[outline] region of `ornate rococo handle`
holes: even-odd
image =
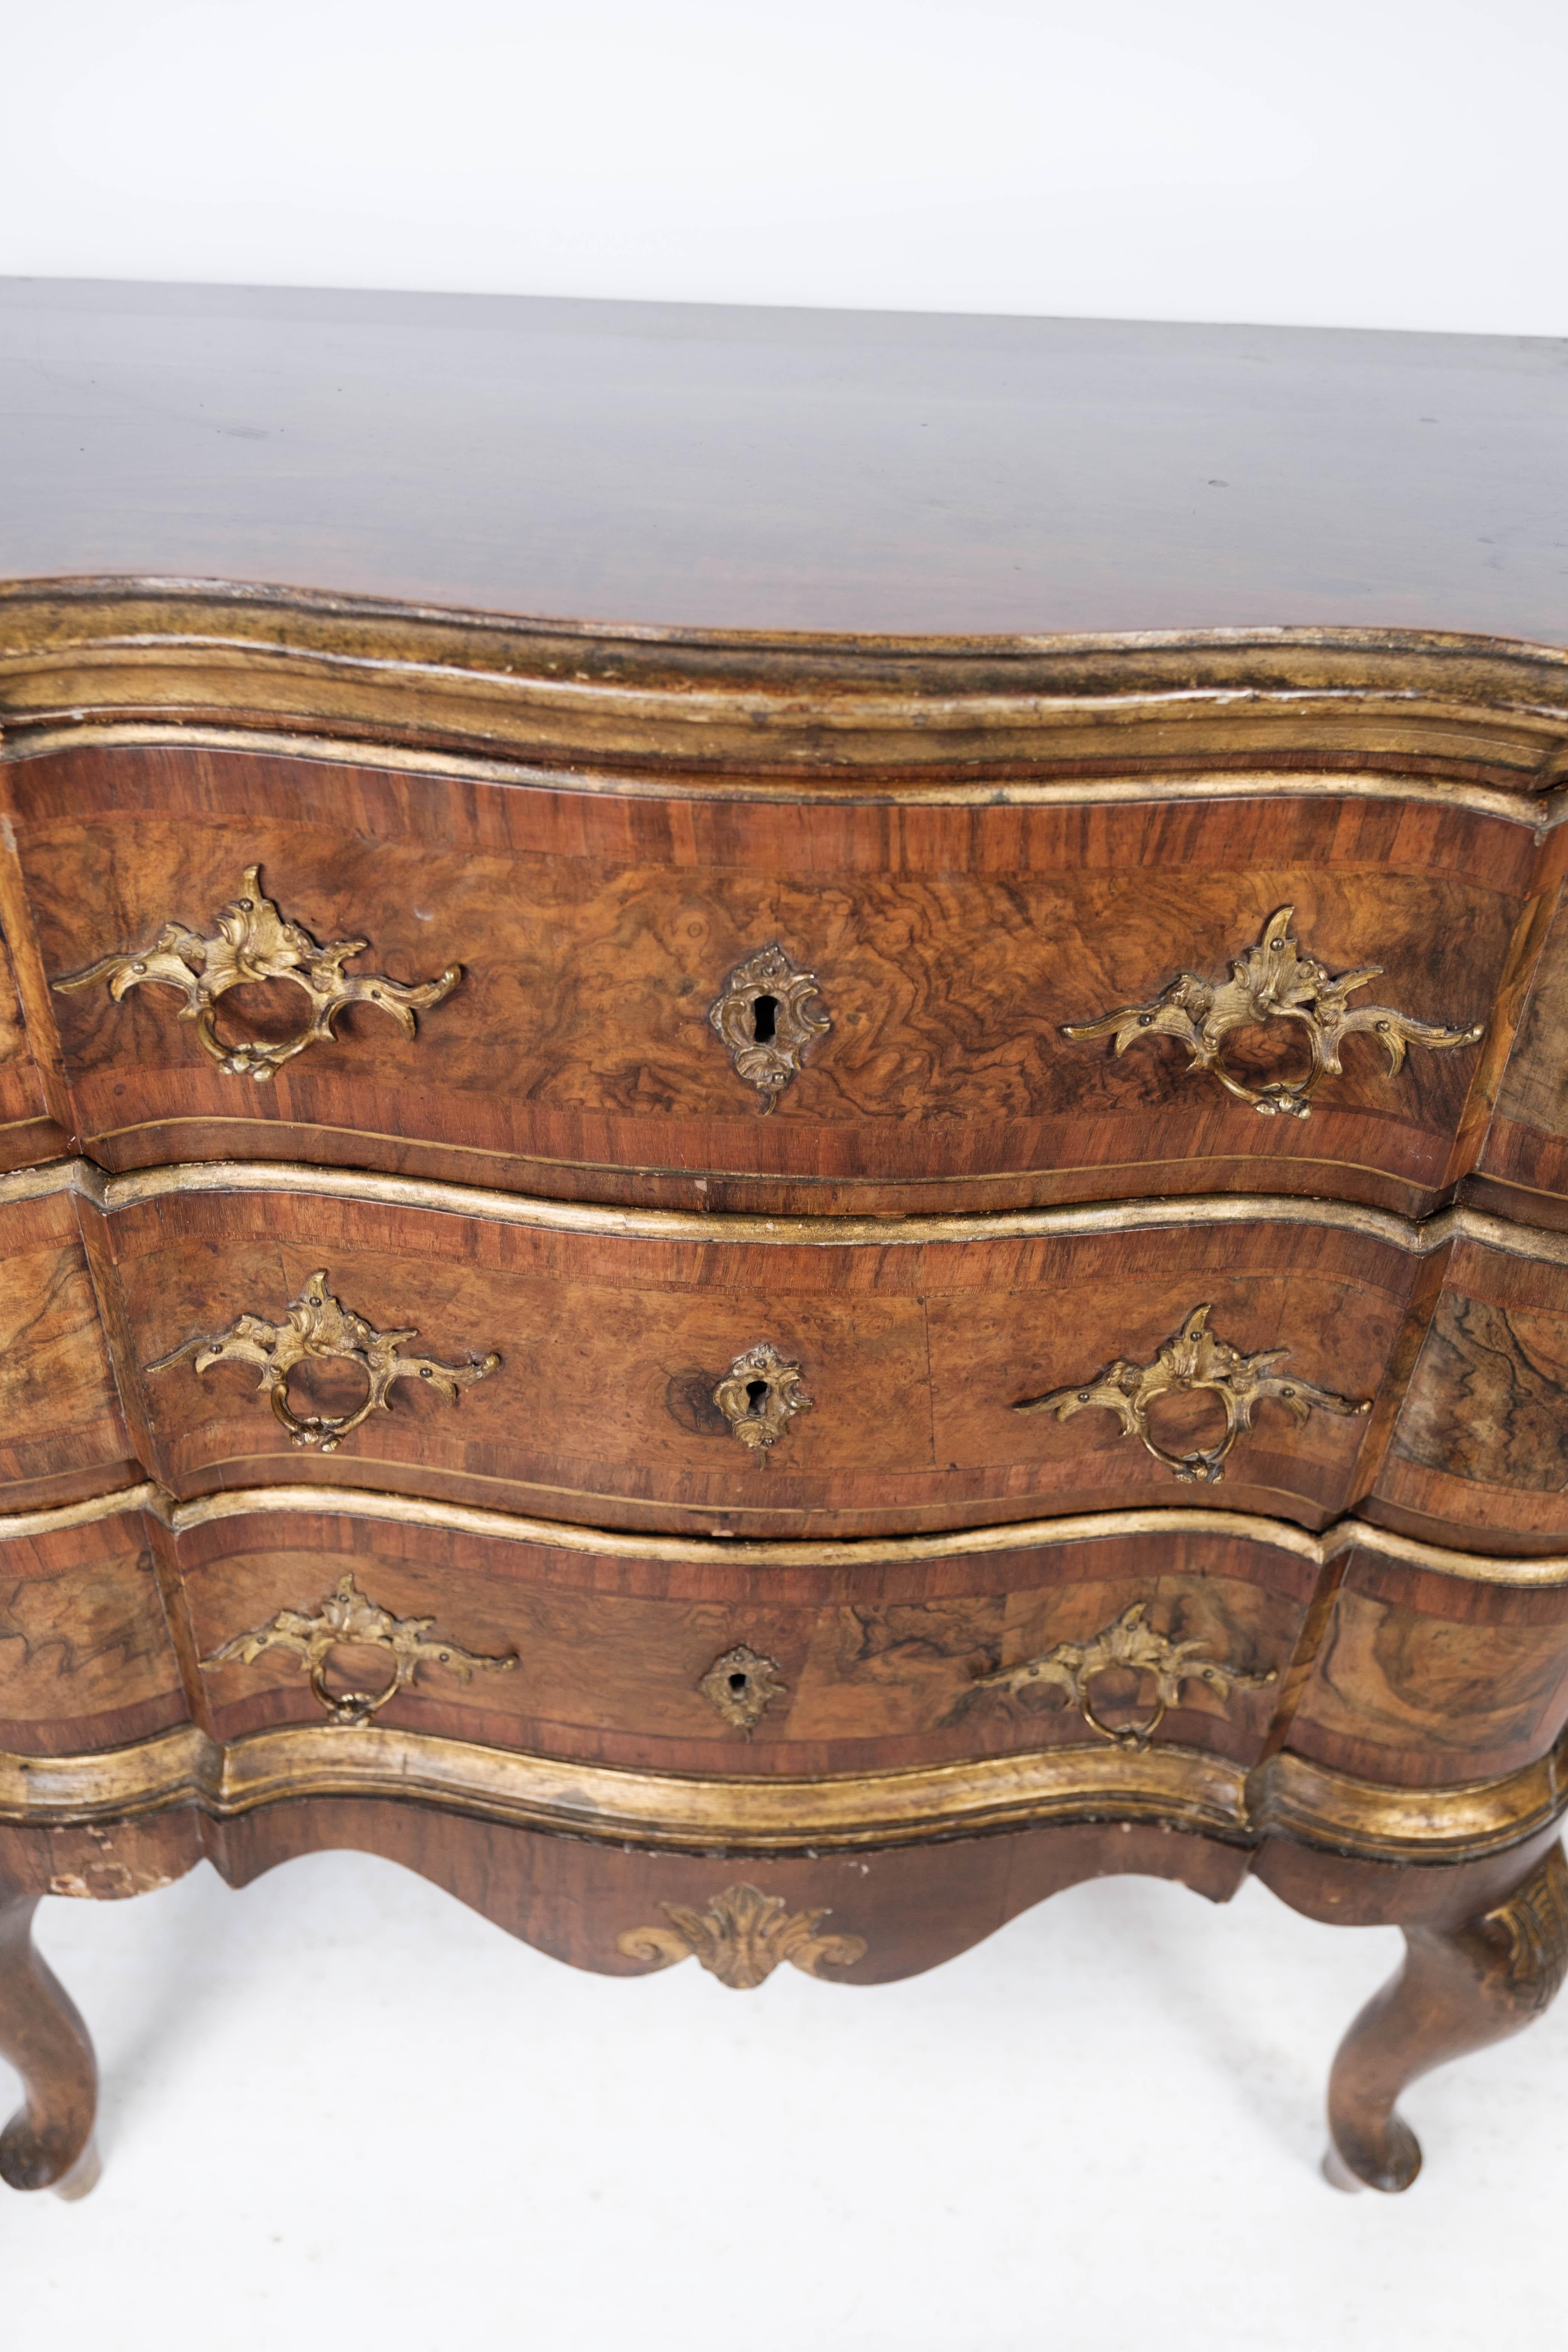
[[[299,1658],[307,1670],[310,1690],[336,1725],[364,1724],[413,1681],[425,1660],[447,1668],[466,1685],[476,1671],[507,1672],[518,1664],[515,1652],[498,1656],[477,1655],[441,1637],[429,1638],[435,1619],[397,1618],[360,1591],[351,1572],[341,1578],[333,1593],[322,1601],[313,1615],[285,1608],[264,1625],[231,1638],[200,1662],[205,1670],[230,1664],[251,1664],[268,1650],[281,1649]],[[331,1651],[339,1645],[388,1650],[394,1662],[393,1678],[379,1692],[332,1693],[325,1677]]]
[[[259,887],[259,865],[244,870],[240,894],[218,913],[213,936],[205,939],[176,920],[165,923],[150,948],[109,953],[87,968],[52,982],[58,992],[73,992],[103,978],[116,1003],[133,988],[149,983],[174,987],[186,997],[178,1020],[195,1024],[199,1043],[224,1073],[268,1082],[284,1064],[314,1044],[334,1041],[336,1015],[349,1003],[368,1003],[391,1015],[410,1040],[417,1034],[416,1012],[439,1003],[458,985],[462,966],[450,965],[434,981],[411,986],[378,974],[345,974],[342,966],[368,947],[365,940],[339,940],[321,947],[302,927],[283,918]],[[288,982],[310,999],[310,1019],[294,1036],[284,1040],[226,1042],[216,1032],[216,1005],[223,994],[237,985],[275,981]]]
[[[1138,1601],[1084,1643],[1063,1642],[1039,1656],[977,1677],[973,1688],[1000,1690],[1014,1697],[1031,1686],[1050,1683],[1066,1690],[1091,1731],[1112,1743],[1139,1751],[1148,1746],[1170,1708],[1179,1705],[1183,1683],[1198,1679],[1226,1700],[1234,1686],[1263,1687],[1276,1681],[1276,1671],[1247,1672],[1208,1655],[1210,1644],[1194,1639],[1175,1643],[1146,1623],[1148,1603]],[[1118,1727],[1106,1724],[1095,1712],[1089,1690],[1096,1678],[1117,1671],[1152,1677],[1156,1690],[1153,1709],[1142,1720]]]
[[[327,1270],[313,1272],[300,1297],[289,1305],[286,1322],[276,1324],[252,1314],[242,1315],[220,1336],[195,1335],[144,1369],[155,1374],[194,1353],[198,1376],[218,1361],[238,1360],[260,1368],[259,1388],[269,1395],[272,1412],[295,1445],[331,1453],[374,1412],[391,1412],[389,1391],[401,1379],[420,1379],[456,1403],[459,1391],[489,1376],[501,1362],[495,1352],[458,1366],[402,1354],[403,1344],[418,1335],[415,1328],[383,1333],[344,1307],[327,1288]],[[344,1416],[297,1415],[288,1397],[289,1374],[302,1361],[335,1359],[353,1363],[367,1380],[367,1396],[356,1411]]]
[[[1175,1337],[1163,1345],[1151,1363],[1140,1367],[1119,1358],[1092,1381],[1019,1402],[1014,1410],[1026,1412],[1050,1411],[1064,1422],[1087,1406],[1114,1411],[1122,1423],[1123,1433],[1136,1435],[1152,1457],[1184,1483],[1220,1483],[1225,1461],[1242,1433],[1251,1430],[1254,1407],[1266,1399],[1282,1403],[1300,1425],[1305,1423],[1313,1407],[1339,1416],[1357,1416],[1369,1412],[1372,1400],[1353,1401],[1295,1378],[1277,1379],[1272,1369],[1289,1357],[1289,1348],[1274,1349],[1247,1357],[1207,1330],[1212,1301],[1191,1309]],[[1226,1414],[1226,1431],[1218,1445],[1177,1455],[1158,1444],[1150,1423],[1151,1408],[1163,1395],[1205,1390],[1218,1397]]]
[[[1398,1076],[1410,1042],[1439,1051],[1479,1041],[1485,1025],[1436,1026],[1382,1005],[1350,1007],[1346,1000],[1382,972],[1383,967],[1365,967],[1334,977],[1289,934],[1294,907],[1286,905],[1270,915],[1260,941],[1232,963],[1230,981],[1218,983],[1184,971],[1152,1001],[1106,1013],[1089,1023],[1065,1025],[1061,1034],[1073,1042],[1112,1035],[1117,1056],[1147,1034],[1173,1036],[1186,1048],[1189,1067],[1209,1071],[1228,1094],[1266,1116],[1310,1117],[1310,1097],[1323,1076],[1341,1074],[1342,1040],[1353,1031],[1370,1032],[1381,1039],[1387,1053],[1390,1076]],[[1220,1056],[1229,1034],[1275,1019],[1290,1020],[1303,1032],[1311,1059],[1305,1077],[1251,1087],[1233,1076]]]

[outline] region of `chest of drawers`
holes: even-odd
[[[235,1884],[311,1847],[363,1847],[406,1863],[563,1959],[615,1976],[695,1959],[736,1990],[785,1964],[865,1985],[933,1965],[1085,1874],[1146,1870],[1223,1900],[1251,1872],[1312,1916],[1405,1927],[1406,1969],[1351,2030],[1331,2084],[1331,2179],[1402,2189],[1420,2161],[1394,2101],[1411,2075],[1528,2022],[1568,1969],[1568,1881],[1558,1843],[1568,1705],[1567,642],[1562,355],[1521,343],[986,321],[834,320],[570,305],[21,287],[0,308],[16,372],[0,611],[0,2044],[27,2083],[0,2166],[16,2187],[91,2185],[91,2046],[27,1939],[39,1895],[129,1896],[209,1858]]]

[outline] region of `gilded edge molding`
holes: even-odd
[[[1525,793],[1438,775],[1386,773],[1376,770],[1273,768],[1262,765],[1152,775],[1054,778],[1043,774],[972,782],[959,772],[938,781],[900,781],[899,806],[1110,807],[1145,803],[1163,793],[1201,802],[1265,799],[1382,800],[1453,809],[1527,827],[1540,839],[1568,820],[1568,795],[1554,788]],[[0,765],[64,751],[171,746],[239,752],[427,776],[433,754],[378,740],[187,722],[165,724],[84,720],[80,725],[17,728],[13,722],[0,747]],[[736,803],[887,803],[887,790],[815,779],[807,770],[782,781],[739,774],[701,778],[656,772],[635,775],[582,766],[558,772],[528,761],[490,758],[441,748],[440,772],[464,782],[531,787],[563,793],[659,801],[723,800]]]
[[[1152,1822],[1247,1845],[1273,1834],[1366,1859],[1454,1863],[1504,1850],[1557,1820],[1568,1805],[1568,1741],[1533,1765],[1490,1780],[1412,1790],[1367,1782],[1280,1753],[1248,1772],[1225,1759],[1175,1745],[1139,1750],[1098,1742],[923,1767],[819,1778],[715,1778],[644,1771],[504,1750],[386,1726],[314,1724],[258,1731],[221,1748],[191,1725],[124,1748],[62,1758],[0,1755],[0,1823],[40,1828],[130,1819],[195,1804],[214,1819],[236,1819],[279,1801],[317,1797],[394,1798],[522,1828],[647,1849],[777,1855],[924,1843],[1058,1823],[1101,1820]]]
[[[1568,656],[1554,648],[1467,635],[1391,629],[1288,627],[1084,635],[919,637],[686,630],[551,623],[234,583],[117,578],[0,583],[0,712],[8,725],[75,725],[99,719],[217,720],[233,729],[301,726],[413,742],[592,761],[738,767],[752,784],[770,771],[931,769],[943,762],[1181,758],[1317,745],[1363,761],[1413,752],[1511,770],[1524,795],[1552,781],[1568,742]]]
[[[154,1482],[147,1481],[76,1502],[0,1517],[0,1543],[44,1536],[131,1512],[146,1511],[175,1534],[216,1522],[255,1515],[306,1514],[431,1527],[459,1534],[631,1560],[771,1569],[882,1566],[1066,1546],[1142,1535],[1205,1535],[1266,1545],[1321,1568],[1351,1550],[1364,1550],[1406,1566],[1467,1581],[1548,1590],[1568,1584],[1568,1554],[1523,1557],[1481,1555],[1435,1546],[1354,1518],[1340,1520],[1320,1534],[1264,1516],[1203,1507],[1162,1507],[1008,1522],[925,1535],[805,1540],[688,1537],[600,1528],[386,1492],[329,1485],[283,1485],[226,1489],[181,1501]]]
[[[1568,1234],[1536,1229],[1468,1207],[1449,1208],[1418,1223],[1387,1211],[1305,1195],[1198,1195],[1004,1212],[899,1217],[767,1216],[727,1212],[721,1222],[708,1213],[593,1205],[437,1181],[286,1162],[233,1160],[174,1163],[111,1175],[92,1161],[75,1158],[0,1175],[0,1206],[69,1192],[108,1216],[161,1198],[214,1193],[282,1193],[464,1216],[476,1221],[605,1237],[721,1246],[878,1250],[1256,1224],[1314,1226],[1356,1234],[1420,1259],[1466,1239],[1510,1256],[1568,1265]]]

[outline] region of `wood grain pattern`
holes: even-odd
[[[667,1198],[717,1207],[985,1206],[1232,1185],[1336,1193],[1422,1214],[1462,1171],[1455,1153],[1483,1055],[1416,1050],[1394,1079],[1373,1037],[1349,1040],[1344,1075],[1320,1091],[1310,1121],[1258,1118],[1159,1039],[1121,1059],[1060,1030],[1157,992],[1184,968],[1222,978],[1278,906],[1293,903],[1301,942],[1336,971],[1376,962],[1386,1000],[1431,1021],[1490,1019],[1540,856],[1527,828],[1463,809],[1306,797],[1195,803],[1152,783],[1146,802],[1058,807],[889,805],[887,798],[668,801],[425,776],[229,751],[91,748],[10,761],[4,773],[44,968],[55,978],[151,939],[173,917],[205,929],[253,862],[283,910],[321,937],[368,937],[374,965],[410,980],[460,961],[464,981],[410,1043],[364,1008],[265,1087],[220,1073],[200,1050],[169,991],[139,989],[117,1007],[102,987],[49,999],[82,1146],[111,1168],[217,1154],[293,1155],[603,1198],[636,1169]],[[706,1019],[731,969],[773,940],[818,976],[833,1025],[765,1121]],[[280,1034],[303,1001],[286,985],[226,998],[225,1028]],[[1258,1072],[1301,1059],[1292,1041],[1261,1034],[1229,1049]]]
[[[0,1746],[15,1752],[45,1755],[69,1754],[142,1738],[186,1720],[186,1704],[161,1599],[148,1527],[141,1514],[132,1513],[58,1533],[0,1543]]]
[[[1493,1202],[1503,1213],[1556,1225],[1568,1223],[1568,897],[1560,897],[1538,961],[1489,1131],[1478,1160],[1472,1188],[1479,1198]]]
[[[1521,1262],[1461,1241],[1453,1253],[1443,1291],[1429,1324],[1368,1509],[1370,1516],[1419,1536],[1432,1529],[1459,1530],[1479,1549],[1546,1552],[1568,1538],[1568,1269]]]
[[[54,1155],[67,1140],[48,1115],[38,1073],[33,1061],[7,940],[0,935],[0,1171],[37,1163]]]
[[[515,1749],[660,1770],[810,1776],[1005,1753],[1093,1738],[1059,1688],[1020,1701],[973,1687],[979,1674],[1095,1634],[1133,1601],[1148,1602],[1151,1624],[1245,1672],[1283,1670],[1317,1577],[1311,1563],[1263,1545],[1212,1537],[1131,1537],[1042,1550],[835,1570],[743,1569],[629,1560],[337,1518],[274,1520],[259,1513],[181,1535],[176,1555],[199,1649],[205,1653],[285,1607],[310,1614],[344,1570],[395,1615],[435,1616],[437,1633],[485,1655],[516,1653],[516,1669],[464,1683],[432,1666],[390,1705],[387,1723]],[[321,1719],[297,1662],[278,1652],[206,1671],[215,1735],[225,1741],[273,1724]],[[1237,1688],[1225,1697],[1193,1681],[1157,1737],[1248,1763],[1257,1759],[1276,1706],[1277,1687]],[[716,1658],[742,1643],[774,1660],[785,1686],[743,1741],[703,1696],[699,1684]],[[1151,1686],[1121,1674],[1096,1684],[1096,1706],[1114,1727],[1149,1712]],[[385,1658],[345,1650],[336,1673],[373,1686],[387,1679]]]
[[[1350,1554],[1329,1622],[1289,1730],[1290,1749],[1336,1769],[1382,1782],[1432,1786],[1506,1771],[1550,1750],[1568,1719],[1568,1593],[1473,1583],[1356,1549]]]
[[[0,1492],[12,1510],[67,1500],[127,1483],[130,1454],[74,1207],[68,1197],[6,1203],[0,1211]]]
[[[178,1494],[293,1476],[420,1493],[593,1523],[741,1533],[866,1533],[1202,1497],[1123,1435],[1113,1414],[1019,1415],[1013,1405],[1098,1372],[1118,1354],[1146,1361],[1200,1299],[1215,1299],[1214,1327],[1244,1350],[1289,1347],[1290,1370],[1359,1401],[1376,1392],[1418,1262],[1375,1236],[1304,1223],[879,1245],[727,1242],[721,1223],[702,1241],[581,1234],[306,1193],[191,1193],[125,1207],[106,1220],[149,1433],[148,1469]],[[330,1458],[292,1449],[245,1366],[144,1368],[246,1312],[275,1317],[321,1266],[336,1296],[384,1330],[417,1326],[421,1347],[450,1361],[497,1351],[501,1367],[454,1406],[413,1382]],[[1322,1525],[1352,1500],[1363,1423],[1315,1412],[1303,1428],[1268,1402],[1227,1463],[1225,1494],[1232,1505]],[[742,1350],[764,1339],[799,1364],[814,1404],[770,1454],[742,1448],[711,1405],[712,1388]],[[1212,1399],[1173,1399],[1157,1409],[1163,1443],[1205,1442],[1219,1413]],[[300,1381],[319,1411],[342,1411],[349,1393],[335,1382]]]
[[[504,613],[785,631],[1258,629],[1278,666],[1289,623],[1561,642],[1559,348],[1548,339],[635,303],[315,289],[11,281],[4,289],[5,570],[15,578],[128,572],[181,583],[294,581],[351,595]]]

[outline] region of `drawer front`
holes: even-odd
[[[1568,893],[1561,893],[1532,974],[1529,995],[1471,1186],[1477,1197],[1511,1216],[1563,1227],[1568,1224]]]
[[[1452,1784],[1509,1771],[1548,1753],[1568,1720],[1568,1585],[1539,1589],[1456,1575],[1357,1550],[1347,1557],[1344,1579],[1289,1734],[1291,1749],[1340,1770],[1374,1780],[1420,1786]]]
[[[153,1530],[140,1513],[129,1512],[87,1525],[0,1540],[0,1749],[25,1755],[64,1755],[129,1744],[186,1721],[188,1713],[154,1568]]]
[[[1374,1489],[1373,1515],[1415,1536],[1489,1552],[1550,1553],[1568,1549],[1568,1265],[1461,1242],[1452,1254]],[[1528,1244],[1541,1251],[1552,1245],[1544,1239]]]
[[[375,1720],[505,1748],[658,1769],[817,1775],[1122,1738],[1199,1747],[1247,1765],[1258,1756],[1302,1622],[1315,1572],[1310,1563],[1271,1545],[1212,1535],[1130,1536],[860,1567],[733,1568],[721,1560],[626,1558],[344,1517],[258,1514],[186,1531],[177,1552],[215,1733],[225,1740],[276,1724],[323,1722],[333,1696],[393,1691]],[[335,1607],[342,1631],[312,1688],[309,1631]],[[393,1623],[416,1620],[426,1645],[400,1687]]]
[[[1310,1219],[1082,1232],[1062,1216],[1001,1236],[982,1219],[956,1227],[962,1238],[918,1240],[914,1223],[816,1228],[648,1216],[620,1231],[611,1216],[491,1201],[491,1215],[405,1208],[367,1178],[346,1198],[289,1192],[174,1192],[117,1209],[105,1222],[151,1470],[181,1496],[304,1476],[605,1525],[763,1534],[895,1532],[1137,1504],[1210,1500],[1321,1524],[1351,1504],[1373,1399],[1396,1341],[1415,1261],[1384,1239]],[[389,1348],[405,1369],[377,1386]]]
[[[8,940],[0,935],[0,1171],[39,1163],[59,1155],[68,1148],[67,1138],[48,1114],[39,1074],[33,1059]],[[16,910],[0,888],[0,919],[9,927],[16,919]],[[28,919],[24,908],[19,919],[26,927]]]
[[[1217,801],[1086,794],[1079,805],[937,804],[774,784],[730,799],[508,785],[248,752],[126,747],[42,754],[6,770],[25,887],[82,1145],[110,1168],[234,1154],[371,1166],[563,1196],[805,1211],[974,1208],[1233,1188],[1336,1194],[1422,1214],[1468,1161],[1508,1038],[1493,1017],[1540,854],[1527,827],[1456,805],[1287,793]],[[304,986],[316,950],[337,942],[346,952]],[[235,984],[236,962],[283,975]],[[1304,1118],[1296,1089],[1317,1068]]]
[[[7,1511],[36,1507],[103,1491],[141,1475],[129,1461],[131,1448],[123,1427],[75,1203],[64,1194],[0,1205],[0,1496]]]

